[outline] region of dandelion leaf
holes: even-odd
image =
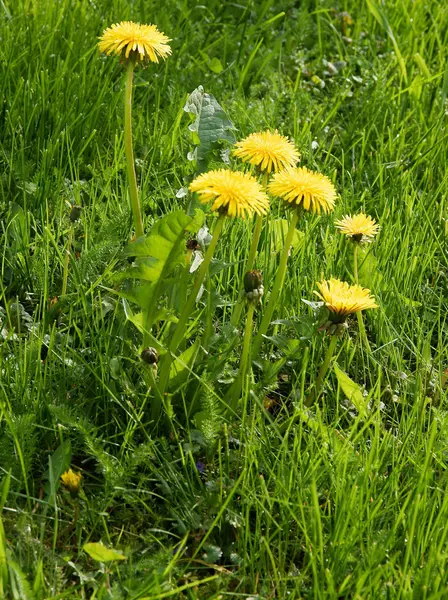
[[[335,364],[334,369],[339,384],[346,397],[353,405],[362,417],[366,416],[367,412],[367,404],[363,394],[359,386],[344,372]]]
[[[186,233],[196,233],[203,224],[204,213],[197,209],[193,215],[186,215],[183,210],[178,210],[165,216],[158,221],[147,236],[143,236],[127,246],[124,251],[124,257],[135,257],[135,261],[133,266],[119,275],[121,279],[125,278],[138,279],[149,283],[135,290],[134,295],[127,291],[122,294],[145,309],[152,303],[155,307],[159,298],[166,290],[168,279],[179,264],[183,264],[186,251]]]
[[[120,561],[126,560],[126,556],[121,552],[111,548],[108,548],[98,541],[97,543],[86,543],[83,547],[83,549],[90,557],[99,562],[103,562]]]
[[[217,148],[220,142],[226,141],[232,144],[235,142],[235,136],[233,132],[236,128],[223,109],[216,100],[214,96],[205,92],[202,86],[198,86],[189,96],[184,107],[184,111],[190,114],[193,120],[189,127],[193,135],[193,140],[197,147],[195,152],[191,154],[191,158],[197,161],[198,171],[203,172],[206,168],[213,150]]]

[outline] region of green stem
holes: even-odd
[[[218,219],[215,226],[212,239],[199,269],[195,283],[182,312],[169,345],[167,354],[164,357],[160,373],[159,384],[159,389],[162,395],[168,383],[169,373],[172,358],[184,336],[187,323],[193,308],[201,286],[207,272],[223,227],[225,220],[225,214],[221,214]]]
[[[255,222],[255,227],[253,232],[251,244],[247,261],[245,267],[243,275],[254,268],[255,261],[259,242],[263,223],[263,215],[257,214]],[[241,294],[232,314],[231,323],[235,328],[238,325],[244,303],[243,300],[245,294]],[[264,171],[262,178],[262,184],[266,193],[267,193],[267,186],[269,178],[269,173]]]
[[[262,320],[257,335],[254,340],[252,351],[253,356],[257,355],[260,349],[263,339],[263,337],[266,333],[272,318],[281,291],[285,276],[288,257],[299,215],[298,210],[294,210],[285,241],[274,283],[270,296],[269,301],[264,312]]]
[[[177,325],[172,339],[169,348],[171,352],[175,352],[180,342],[183,338],[185,331],[185,327],[196,300],[199,291],[207,272],[223,227],[226,216],[223,214],[219,216],[213,232],[213,236],[202,263],[201,263],[195,283],[182,312]]]
[[[134,62],[129,59],[126,76],[125,97],[125,123],[124,130],[125,148],[129,188],[131,208],[133,216],[136,238],[144,235],[141,211],[139,202],[137,182],[135,170],[132,135],[132,91],[134,67]]]
[[[329,368],[331,360],[333,356],[339,336],[338,334],[332,334],[329,345],[323,362],[319,370],[316,382],[314,391],[305,399],[305,405],[310,406],[314,402],[318,400],[321,391],[322,385]]]
[[[233,411],[235,411],[239,398],[241,390],[245,382],[248,370],[248,366],[250,365],[250,350],[253,326],[253,318],[255,307],[255,302],[250,302],[248,306],[243,342],[243,347],[240,362],[239,372],[234,384],[231,389],[229,401],[229,408]]]
[[[359,284],[358,273],[358,244],[356,241],[354,244],[354,254],[353,261],[354,275],[354,279],[356,284]]]
[[[63,277],[61,296],[65,296],[67,292],[68,282],[68,276],[70,259],[73,240],[73,236],[74,228],[73,224],[70,224],[70,226],[67,243],[64,260]]]
[[[370,346],[365,329],[363,321],[362,312],[356,312],[357,318],[358,326],[360,333],[360,337],[366,348],[370,351]],[[353,266],[355,284],[359,285],[358,266],[358,251],[359,245],[356,241],[354,245]]]

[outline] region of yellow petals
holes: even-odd
[[[113,25],[105,30],[100,38],[98,44],[100,51],[104,52],[108,55],[114,53],[118,55],[123,55],[127,60],[130,56],[141,62],[147,59],[153,62],[159,62],[159,57],[164,59],[171,54],[171,49],[167,42],[172,41],[157,29],[156,25],[144,25],[127,21]]]
[[[222,169],[207,172],[198,176],[190,185],[190,190],[198,193],[199,199],[203,204],[212,203],[212,211],[218,211],[232,217],[239,217],[243,218],[254,213],[261,214],[266,214],[269,208],[269,200],[256,179],[247,173]]]
[[[70,469],[62,474],[61,479],[62,484],[73,494],[75,494],[79,491],[82,477],[81,473],[76,473]]]
[[[293,143],[285,137],[281,135],[276,131],[273,132],[268,131],[264,132],[251,134],[247,137],[236,144],[233,154],[244,161],[260,168],[260,170],[269,173],[272,171],[277,171],[295,165],[298,161],[300,156]]]
[[[304,167],[290,167],[275,174],[268,186],[268,190],[275,196],[281,197],[285,201],[293,205],[302,206],[305,210],[319,214],[322,212],[329,213],[334,207],[337,196],[336,191],[333,184],[328,177],[320,173],[312,171]]]
[[[320,292],[313,292],[317,295],[324,301],[325,305],[331,313],[340,317],[344,318],[348,315],[368,309],[378,307],[369,289],[356,285],[350,285],[346,282],[341,281],[335,278],[331,278],[316,284]]]
[[[342,219],[335,222],[335,226],[345,235],[358,242],[365,241],[367,242],[372,240],[379,231],[379,226],[374,219],[367,215],[361,213],[354,216],[345,215]]]

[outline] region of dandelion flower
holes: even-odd
[[[105,30],[100,38],[98,44],[100,51],[104,52],[108,55],[113,53],[124,56],[127,60],[130,56],[138,62],[143,62],[146,58],[153,62],[159,62],[159,57],[164,59],[171,54],[171,49],[168,43],[170,39],[158,30],[155,25],[144,25],[128,21],[115,24]]]
[[[244,161],[260,168],[260,170],[269,173],[272,171],[278,171],[294,165],[298,162],[300,156],[293,143],[287,137],[280,135],[276,129],[273,133],[269,131],[258,133],[253,133],[241,141],[237,142],[236,147],[233,151],[233,154]]]
[[[346,282],[341,281],[335,278],[331,278],[316,284],[320,292],[313,292],[317,295],[324,301],[325,305],[333,316],[334,322],[343,322],[347,316],[367,309],[378,307],[369,289],[356,285],[350,285]]]
[[[274,175],[268,187],[269,191],[275,196],[281,197],[285,201],[292,205],[301,206],[306,210],[319,214],[322,212],[328,213],[333,209],[337,195],[333,184],[328,177],[320,173],[312,171],[304,167],[290,167],[275,174]]]
[[[269,207],[269,201],[256,179],[247,173],[221,169],[207,172],[198,176],[190,185],[190,190],[198,193],[200,201],[205,204],[212,202],[211,210],[218,211],[231,217],[244,217],[253,213],[266,214]]]
[[[73,494],[76,494],[79,490],[81,482],[82,476],[80,473],[76,473],[70,469],[62,474],[61,479],[62,484]]]
[[[342,218],[342,219],[335,222],[335,226],[341,231],[341,233],[349,237],[354,241],[359,242],[364,241],[369,242],[378,234],[379,226],[375,220],[371,217],[362,213],[353,216],[347,215]]]

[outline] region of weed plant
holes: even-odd
[[[356,1],[244,2],[169,0],[164,4],[143,0],[0,0],[0,256],[0,598],[19,600],[77,598],[143,600],[169,598],[345,598],[436,599],[448,597],[448,434],[447,391],[448,369],[447,167],[448,159],[448,4],[435,0]],[[233,154],[236,141],[269,129],[290,138],[301,155],[300,166],[325,174],[338,193],[333,210],[318,215],[304,210],[292,229],[292,211],[271,195],[271,208],[257,229],[254,217],[221,219],[188,190],[201,174],[221,169],[251,172],[264,190],[268,181]],[[134,70],[132,132],[143,237],[130,206],[124,133],[125,63],[99,53],[97,39],[110,24],[126,21],[153,23],[170,38],[171,57]],[[316,293],[330,277],[369,289],[378,307],[336,324]],[[341,218],[363,212],[380,226],[371,243],[357,244],[339,232]],[[200,264],[217,223],[223,228],[209,263]]]

